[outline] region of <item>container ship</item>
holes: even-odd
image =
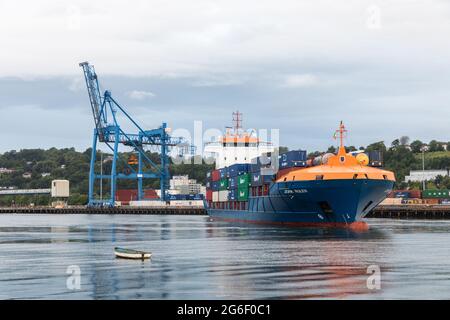
[[[307,152],[303,150],[295,150],[278,155],[270,144],[262,142],[256,137],[241,131],[241,113],[233,113],[234,131],[229,130],[215,142],[205,145],[205,152],[211,153],[216,158],[216,170],[207,173],[207,188],[205,205],[208,213],[212,218],[230,221],[304,226],[345,227],[360,229],[366,229],[367,225],[362,219],[392,191],[395,181],[394,173],[381,168],[382,162],[379,154],[370,158],[370,154],[362,153],[355,154],[347,153],[343,143],[343,138],[347,131],[342,121],[334,137],[340,139],[340,144],[336,154],[329,153],[313,159],[307,159]]]

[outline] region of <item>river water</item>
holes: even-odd
[[[369,219],[370,230],[363,232],[355,232],[342,229],[298,229],[212,221],[207,216],[81,215],[12,215],[0,215],[0,299],[331,299],[398,299],[403,298],[450,299],[450,221],[394,220]],[[115,246],[151,251],[154,255],[150,261],[140,261],[116,259],[113,250]]]

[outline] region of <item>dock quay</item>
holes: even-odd
[[[150,215],[207,215],[205,208],[179,207],[121,207],[107,208],[80,206],[72,206],[64,208],[42,207],[0,207],[0,214],[109,214]],[[370,218],[381,218],[404,219],[450,219],[450,206],[437,205],[433,206],[419,205],[397,205],[395,206],[378,206],[365,217]]]
[[[372,210],[366,217],[369,218],[382,218],[405,219],[450,219],[450,205],[393,205],[391,206],[379,206]]]
[[[107,215],[116,214],[143,215],[206,215],[206,210],[202,208],[194,207],[138,207],[119,207],[107,208],[80,206],[74,206],[72,207],[61,208],[45,207],[0,207],[0,214],[109,214]]]

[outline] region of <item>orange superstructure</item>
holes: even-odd
[[[257,137],[251,136],[247,133],[242,133],[240,134],[227,134],[224,136],[220,137],[219,141],[222,143],[259,143],[259,139]]]
[[[336,133],[336,134],[340,139],[340,146],[337,154],[329,157],[326,163],[321,165],[304,168],[296,168],[281,170],[277,175],[277,182],[290,181],[328,180],[351,179],[363,179],[384,180],[395,181],[395,176],[393,172],[376,168],[370,167],[358,162],[357,158],[347,153],[343,141],[344,135],[346,131],[344,124],[341,122],[340,126]]]

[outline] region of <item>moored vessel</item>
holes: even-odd
[[[147,252],[131,249],[116,247],[114,249],[115,256],[118,258],[127,259],[143,260],[150,259],[152,255],[152,253],[151,252]]]
[[[220,167],[208,174],[206,206],[209,215],[214,218],[232,221],[278,224],[297,226],[315,226],[363,228],[368,227],[362,220],[372,209],[385,199],[394,186],[395,178],[393,172],[381,169],[378,159],[375,166],[371,166],[369,157],[365,153],[353,154],[347,153],[343,141],[346,130],[342,121],[335,136],[341,140],[336,154],[327,154],[320,158],[308,159],[305,150],[292,151],[279,155],[274,152],[249,159],[248,163],[235,163]],[[226,147],[229,140],[237,141],[236,146],[246,146],[239,143],[243,136],[236,131],[234,135],[227,134],[219,140]],[[261,143],[258,139],[254,138],[256,144]]]

